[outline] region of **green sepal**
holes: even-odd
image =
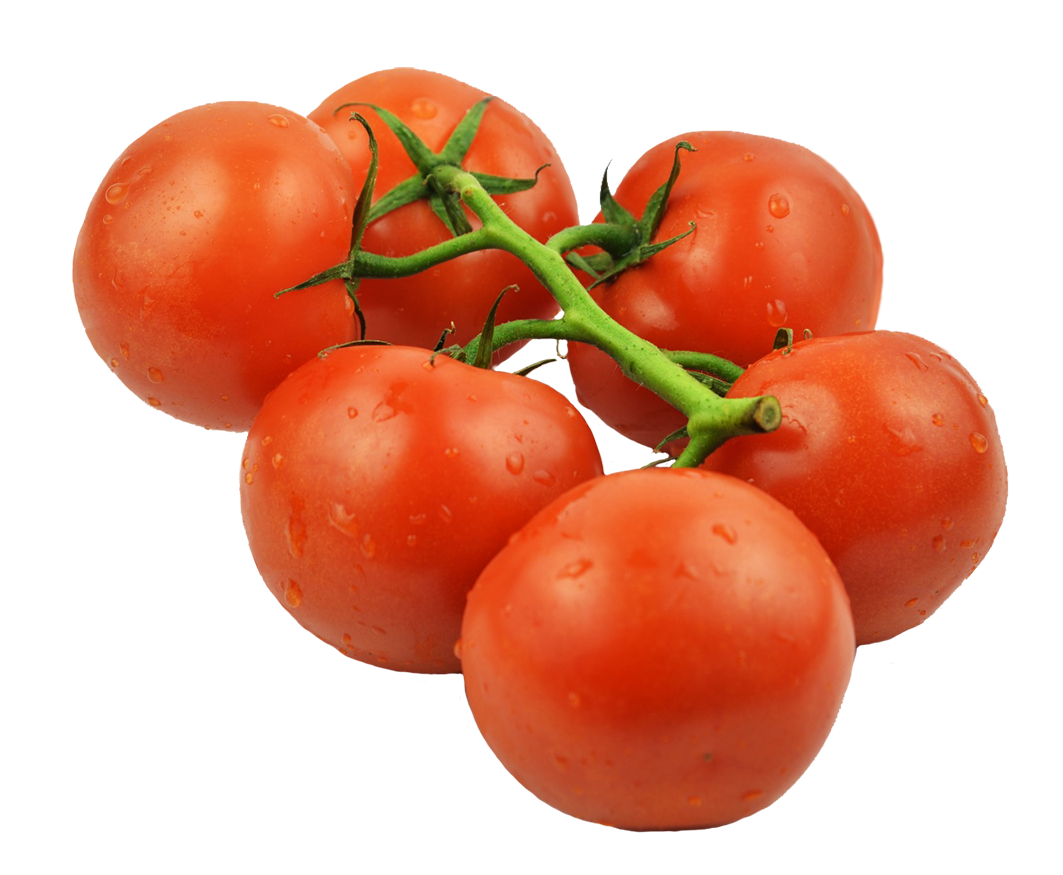
[[[684,426],[670,434],[659,442],[653,450],[658,453],[663,452],[663,447],[672,441],[690,437],[686,426]]]
[[[556,362],[559,359],[553,358],[548,358],[530,364],[512,373],[518,376],[527,376],[534,371],[543,366],[549,364]]]
[[[484,326],[479,336],[479,341],[474,359],[468,363],[475,367],[487,370],[491,369],[493,356],[493,340],[498,308],[507,292],[517,287],[509,286],[498,295],[491,307],[487,315]]]
[[[775,350],[785,349],[788,353],[792,350],[794,329],[785,328],[779,328],[775,336],[772,349]]]

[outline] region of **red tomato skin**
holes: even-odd
[[[792,509],[819,538],[837,566],[849,592],[859,644],[886,640],[925,621],[977,566],[991,546],[1005,515],[1008,474],[994,413],[971,375],[944,349],[911,334],[877,331],[800,342],[788,353],[777,351],[751,366],[732,388],[733,397],[774,394],[782,404],[783,423],[775,433],[733,439],[708,457],[704,467],[748,480]]]
[[[559,311],[555,301],[524,264],[499,249],[472,253],[407,279],[363,280],[357,292],[371,338],[432,349],[445,329],[454,324],[453,342],[465,344],[482,329],[490,308],[503,289],[516,284],[519,290],[508,292],[498,312],[498,322],[522,318],[550,318]],[[487,93],[441,74],[410,68],[401,68],[374,73],[345,85],[327,98],[308,116],[326,129],[346,155],[360,186],[371,161],[365,130],[349,118],[355,110],[368,120],[378,141],[380,158],[376,191],[378,197],[416,172],[397,138],[370,107],[359,106],[336,111],[343,104],[361,101],[384,107],[402,119],[433,151],[440,151],[468,109]],[[564,228],[578,223],[577,205],[571,183],[558,154],[544,133],[528,118],[502,100],[494,99],[488,106],[464,164],[467,170],[500,176],[530,178],[546,163],[533,189],[495,198],[514,222],[541,242]],[[451,238],[449,233],[424,200],[407,205],[370,224],[362,241],[366,251],[391,256],[408,255]],[[518,346],[504,348],[495,359],[508,357]],[[475,228],[479,223],[469,214]]]
[[[516,779],[543,801],[574,817],[633,830],[689,829],[722,825],[755,813],[780,797],[808,767],[832,728],[851,674],[855,648],[851,616],[842,582],[821,547],[790,511],[741,481],[701,470],[655,470],[618,473],[580,485],[535,516],[489,564],[470,593],[459,645],[469,705],[486,742]]]
[[[299,623],[349,657],[391,669],[429,673],[460,671],[454,651],[467,592],[477,575],[513,532],[545,504],[579,482],[602,474],[601,460],[590,429],[569,402],[552,388],[524,377],[478,369],[421,349],[390,346],[364,346],[338,349],[296,370],[267,398],[247,437],[241,474],[242,513],[253,557],[269,589]]]
[[[121,380],[142,400],[183,420],[210,428],[246,431],[265,396],[286,374],[323,348],[355,338],[353,307],[341,282],[275,298],[275,294],[344,259],[349,248],[351,213],[358,194],[349,169],[336,147],[317,125],[286,109],[258,103],[228,101],[187,110],[157,125],[127,148],[109,170],[89,206],[74,252],[73,282],[77,304],[91,345]]]
[[[591,294],[610,315],[637,334],[666,349],[713,353],[744,367],[768,353],[779,327],[792,327],[799,338],[806,328],[818,336],[873,329],[881,297],[883,260],[877,229],[861,197],[833,166],[803,147],[767,137],[727,132],[693,132],[670,139],[651,149],[631,168],[615,192],[618,201],[638,216],[652,192],[668,178],[676,141],[688,140],[698,151],[681,153],[682,167],[656,238],[661,241],[683,233],[695,222],[695,232],[609,283],[596,287]],[[625,436],[651,447],[686,423],[682,416],[654,394],[625,378],[610,358],[592,347],[571,343],[568,358],[580,402]]]

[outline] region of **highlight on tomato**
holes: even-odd
[[[559,311],[555,300],[523,262],[498,249],[469,253],[423,273],[404,278],[362,280],[357,295],[367,323],[367,337],[399,344],[433,348],[443,331],[454,325],[453,342],[465,344],[482,329],[491,306],[505,288],[517,286],[503,301],[498,312],[498,322],[522,318],[549,318]],[[468,111],[488,93],[447,76],[411,67],[379,71],[351,82],[332,93],[308,116],[327,131],[345,154],[359,185],[366,176],[371,155],[365,130],[351,119],[352,111],[361,114],[372,127],[380,149],[376,190],[381,197],[418,171],[395,134],[373,107],[380,107],[398,117],[432,152],[440,152]],[[535,184],[526,190],[494,196],[515,224],[541,242],[562,229],[578,223],[577,202],[567,173],[551,141],[531,120],[503,100],[493,99],[488,105],[461,164],[467,170],[500,178],[535,179]],[[451,231],[426,200],[418,200],[373,219],[362,240],[365,251],[391,256],[409,255],[451,238]],[[520,348],[512,345],[496,354],[496,362]]]
[[[592,289],[592,295],[613,319],[664,349],[708,352],[745,367],[771,350],[776,331],[783,326],[821,336],[875,328],[882,286],[882,251],[876,227],[860,195],[833,166],[806,148],[768,137],[728,132],[694,132],[664,141],[644,154],[623,178],[614,195],[618,202],[637,215],[670,171],[677,141],[686,141],[697,151],[681,153],[681,170],[670,195],[657,235],[663,241],[693,229],[692,233],[641,264]],[[682,416],[660,398],[625,377],[610,357],[590,346],[571,343],[568,358],[579,401],[626,437],[652,447],[685,424]]]
[[[390,669],[428,673],[457,672],[461,667],[454,653],[467,592],[486,563],[535,512],[573,486],[602,473],[601,459],[589,427],[571,404],[556,390],[526,377],[481,369],[422,349],[381,345],[359,345],[335,350],[300,367],[269,395],[249,432],[243,457],[240,488],[243,518],[252,555],[270,591],[301,625],[348,656]]]
[[[161,122],[128,147],[109,169],[90,204],[73,253],[73,279],[76,302],[91,345],[123,383],[145,402],[182,420],[210,428],[246,431],[266,394],[291,371],[326,347],[354,339],[356,329],[352,303],[342,282],[334,282],[276,299],[273,295],[346,258],[350,244],[352,213],[358,194],[350,169],[337,147],[316,124],[287,109],[253,102],[222,102],[189,109]]]
[[[984,559],[1004,518],[1007,496],[1007,471],[995,415],[974,379],[947,351],[922,338],[904,333],[878,331],[807,340],[769,354],[746,370],[729,393],[735,397],[775,394],[783,409],[782,425],[772,434],[734,438],[708,457],[703,467],[745,479],[790,507],[817,536],[837,566],[850,596],[858,643],[880,642],[918,625],[935,612]]]
[[[459,646],[468,702],[485,741],[515,778],[543,801],[574,817],[632,830],[686,829],[719,826],[750,815],[776,801],[808,767],[831,731],[848,683],[855,654],[853,624],[844,587],[824,549],[794,514],[763,492],[737,479],[698,469],[652,469],[613,474],[579,485],[537,514],[485,568],[469,595]]]

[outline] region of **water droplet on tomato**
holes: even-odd
[[[270,114],[267,118],[270,124],[280,128],[285,128],[289,127],[289,121],[287,117],[281,114]]]
[[[444,454],[446,458],[451,459],[456,458],[460,453],[460,449],[456,447],[449,447],[444,450]]]
[[[342,533],[350,537],[358,537],[360,534],[360,526],[355,513],[350,512],[343,503],[333,503],[330,507],[328,513],[328,520],[331,525]]]
[[[279,469],[284,462],[285,458],[281,453],[277,453],[272,456],[271,461],[272,465],[274,469]]]
[[[586,558],[581,558],[564,566],[558,576],[563,577],[575,578],[581,576],[593,566],[593,561]]]
[[[303,594],[300,587],[296,581],[290,579],[287,583],[285,588],[284,595],[285,600],[288,605],[293,608],[297,608],[302,604],[303,598]]]
[[[375,541],[371,535],[367,533],[363,537],[360,545],[360,549],[365,558],[372,559],[376,553],[376,545]]]
[[[438,107],[436,103],[430,99],[422,97],[414,99],[410,106],[410,111],[416,118],[424,120],[429,120],[435,117],[438,112]]]
[[[164,379],[162,371],[156,367],[152,367],[147,370],[148,379],[154,383],[162,383]]]
[[[113,205],[121,203],[128,194],[128,185],[124,183],[114,183],[105,190],[104,197],[107,202]]]
[[[944,420],[944,416],[940,413],[934,413],[932,416],[932,421],[933,425],[939,427],[943,426]]]
[[[932,540],[932,546],[935,551],[939,553],[945,552],[946,548],[946,542],[943,535],[936,535]]]
[[[988,400],[986,396],[982,393],[978,393],[977,398],[979,402],[982,407],[988,407]]]
[[[540,469],[535,472],[532,479],[536,482],[546,486],[553,486],[556,482],[556,476],[548,470]]]
[[[763,794],[763,790],[752,790],[745,793],[740,797],[744,801],[753,801],[760,798]]]
[[[443,522],[448,524],[452,522],[453,514],[451,510],[445,505],[440,505],[437,513],[439,517]]]
[[[753,276],[747,276],[743,278],[743,289],[747,291],[752,288],[754,279]]]
[[[767,304],[767,321],[773,327],[781,327],[786,323],[788,316],[785,303],[777,299]]]
[[[397,415],[397,410],[386,401],[382,401],[376,405],[371,415],[374,422],[381,422],[389,420],[393,418]]]
[[[105,214],[102,218],[102,222],[104,225],[108,225],[113,224],[114,218],[111,214]]]
[[[517,475],[523,471],[525,462],[523,455],[519,452],[513,452],[507,456],[505,464],[507,471],[512,474]]]
[[[161,402],[158,398],[152,397],[147,398],[147,402],[150,406],[158,408],[163,404]]]
[[[408,534],[406,540],[408,546],[412,547],[417,544],[418,538],[416,534]]]
[[[896,425],[887,424],[883,426],[889,436],[890,451],[899,456],[906,456],[923,449],[910,425],[906,424]]]
[[[743,160],[747,162],[752,162],[755,158],[755,154],[748,152],[743,155]]]
[[[766,247],[763,241],[758,241],[754,244],[754,248],[758,250],[762,250]]]
[[[927,364],[917,353],[910,352],[905,355],[920,372],[925,372],[929,370],[929,366]]]
[[[702,800],[700,796],[693,795],[688,797],[687,801],[689,806],[696,807],[700,807],[702,804]]]
[[[306,524],[299,514],[298,509],[295,509],[289,518],[286,530],[286,539],[290,555],[294,558],[298,559],[303,555],[307,534]]]
[[[988,449],[989,443],[985,436],[977,432],[972,432],[969,437],[972,448],[979,454],[985,453]]]
[[[711,530],[713,534],[721,538],[729,544],[735,544],[737,541],[737,534],[733,528],[727,524],[717,523],[712,526]]]
[[[841,207],[841,211],[843,215],[847,216],[850,212],[850,208],[848,204],[842,203]]]
[[[774,227],[772,224],[768,224],[765,228],[766,232],[771,233],[775,232],[774,231]]]
[[[912,598],[905,602],[905,607],[912,607],[918,602],[918,598]]]
[[[790,212],[790,205],[787,198],[779,194],[774,194],[769,198],[768,207],[770,214],[777,219],[781,219],[787,217]]]
[[[414,525],[423,525],[427,519],[427,515],[423,513],[414,514],[409,517],[409,522]]]

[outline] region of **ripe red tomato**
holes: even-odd
[[[556,391],[527,377],[482,370],[421,349],[391,346],[358,346],[336,350],[299,368],[269,395],[249,432],[244,453],[241,487],[243,517],[254,561],[273,594],[302,626],[350,657],[394,669],[421,672],[455,672],[461,667],[454,653],[467,592],[486,563],[537,510],[569,488],[602,472],[600,457],[589,428],[569,402]]]
[[[783,408],[782,424],[775,433],[731,440],[708,458],[704,466],[748,480],[790,507],[818,537],[834,561],[849,591],[859,644],[883,640],[917,625],[933,613],[986,556],[1006,511],[1007,484],[1005,461],[993,412],[971,375],[949,354],[932,343],[909,334],[879,331],[808,340],[772,354],[751,366],[734,385],[731,396],[776,395]]]
[[[767,807],[792,785],[815,757],[832,727],[850,677],[855,651],[852,621],[843,585],[822,547],[792,513],[765,494],[736,479],[699,470],[656,470],[618,473],[580,485],[535,516],[484,570],[470,593],[459,646],[468,700],[479,729],[504,766],[542,801],[578,818],[636,830],[698,828],[726,824]]]
[[[525,265],[507,253],[493,250],[472,253],[410,278],[361,281],[357,298],[366,317],[368,337],[432,349],[444,329],[456,325],[455,342],[464,344],[482,329],[491,305],[506,287],[516,284],[520,291],[507,294],[498,312],[498,322],[521,318],[549,318],[557,312],[557,304]],[[415,173],[415,168],[397,138],[368,106],[337,108],[351,102],[365,102],[380,106],[395,114],[434,151],[440,151],[461,119],[486,93],[444,75],[415,69],[403,68],[375,73],[347,84],[326,99],[308,116],[326,129],[346,155],[360,185],[371,161],[365,130],[349,118],[354,109],[370,122],[379,145],[378,197]],[[546,163],[533,189],[494,198],[517,224],[540,242],[578,221],[577,205],[569,178],[552,144],[533,122],[504,101],[496,99],[489,103],[464,165],[467,170],[505,177],[530,178]],[[450,238],[451,234],[423,200],[407,205],[371,223],[362,242],[367,251],[390,256],[408,255]]]
[[[343,156],[318,126],[284,108],[249,102],[229,102],[196,107],[167,119],[128,147],[110,168],[89,207],[74,252],[73,277],[76,300],[90,342],[117,375],[138,397],[178,418],[210,428],[247,430],[264,397],[286,374],[325,347],[354,339],[353,305],[339,281],[275,299],[273,295],[346,258],[357,189]]]
[[[829,335],[875,327],[882,286],[882,253],[876,228],[860,196],[833,166],[803,147],[766,137],[724,132],[697,132],[673,138],[651,149],[632,167],[616,191],[617,200],[638,216],[654,190],[669,176],[676,141],[688,140],[698,151],[681,155],[682,167],[656,237],[661,241],[685,232],[696,222],[694,233],[593,291],[593,296],[611,316],[631,330],[666,349],[706,351],[744,367],[770,351],[778,327]],[[569,361],[579,400],[621,434],[651,447],[686,423],[682,416],[651,392],[626,379],[611,359],[591,346],[570,344]]]

